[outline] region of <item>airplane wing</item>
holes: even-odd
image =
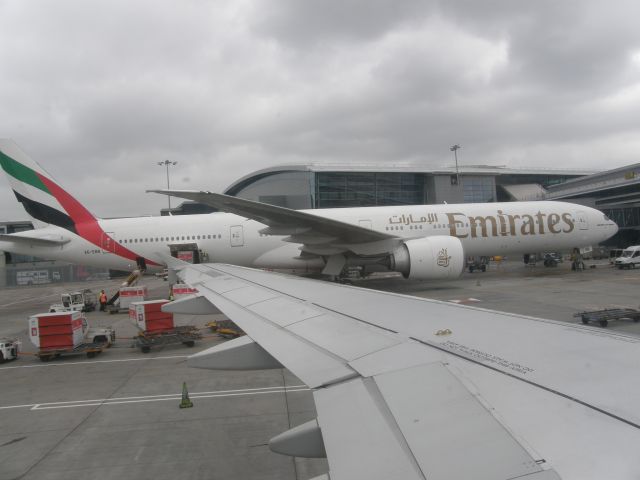
[[[400,243],[400,239],[395,236],[344,222],[304,212],[211,192],[175,190],[148,190],[148,192],[164,194],[184,198],[208,205],[217,209],[257,221],[268,226],[261,233],[275,235],[288,235],[287,241],[304,244],[302,250],[307,253],[321,255],[334,255],[349,251],[359,254],[371,255],[390,252]]]
[[[60,246],[67,243],[71,240],[61,235],[45,234],[47,235],[38,234],[36,230],[11,234],[0,234],[0,241],[12,242],[25,245],[42,246]]]
[[[242,369],[286,367],[312,389],[318,419],[294,428],[270,440],[271,449],[280,453],[307,457],[327,456],[331,479],[523,479],[528,480],[626,478],[640,478],[640,457],[636,451],[640,436],[640,386],[637,380],[640,363],[640,338],[588,327],[340,285],[227,265],[185,265],[172,259],[167,262],[185,282],[197,288],[200,296],[171,303],[163,310],[188,313],[206,313],[213,304],[248,334],[191,356],[188,364],[201,368]]]

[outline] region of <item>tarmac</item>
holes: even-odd
[[[327,472],[327,460],[292,458],[272,453],[266,445],[271,437],[316,416],[311,392],[287,370],[229,372],[186,368],[186,356],[224,341],[206,330],[205,323],[222,315],[192,317],[193,324],[203,329],[204,337],[192,349],[181,345],[165,346],[144,354],[131,346],[136,330],[126,314],[87,313],[91,326],[111,325],[117,330],[117,344],[93,359],[80,355],[43,363],[37,358],[27,332],[28,315],[49,311],[47,306],[58,301],[60,293],[85,288],[115,292],[121,280],[103,281],[0,289],[0,337],[20,338],[24,350],[18,360],[0,365],[0,480],[11,479],[185,479],[309,479]],[[354,283],[359,286],[580,324],[573,314],[587,310],[639,306],[640,270],[615,270],[604,261],[590,262],[596,267],[573,273],[566,262],[554,268],[528,266],[516,261],[490,265],[488,272],[465,273],[460,280],[443,282],[411,282],[390,274]],[[159,278],[145,277],[151,298],[166,298],[168,285]],[[640,324],[624,320],[610,323],[608,329],[640,336]],[[179,409],[183,382],[187,385],[193,408]]]

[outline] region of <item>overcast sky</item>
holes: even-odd
[[[157,214],[167,199],[143,191],[165,186],[165,170],[156,163],[167,159],[179,162],[171,174],[172,188],[221,190],[240,177],[255,170],[283,163],[332,162],[413,162],[436,167],[454,163],[449,146],[458,142],[460,164],[487,164],[545,168],[604,169],[640,161],[640,1],[552,1],[276,0],[128,0],[0,0],[0,137],[12,138],[97,216]],[[3,177],[0,181],[0,221],[27,218]]]

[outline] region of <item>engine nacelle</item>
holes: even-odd
[[[464,269],[465,258],[462,243],[458,238],[449,236],[432,236],[407,241],[393,252],[391,256],[390,269],[402,273],[405,278],[418,280],[441,279],[457,278],[461,275]]]

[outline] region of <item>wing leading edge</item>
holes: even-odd
[[[285,366],[312,388],[318,414],[317,420],[333,479],[348,478],[526,478],[535,479],[611,477],[612,467],[627,477],[640,472],[640,462],[630,446],[640,440],[640,420],[635,406],[639,397],[636,381],[640,340],[549,321],[303,279],[225,265],[174,265],[186,282],[197,287],[201,295],[240,325],[253,341],[245,339],[236,345],[236,361],[252,368]],[[189,363],[206,368],[229,368],[229,354],[235,347],[229,342],[192,356]],[[585,358],[585,351],[596,351],[598,363]],[[598,429],[600,444],[584,433]],[[166,308],[178,311],[187,306],[178,302]],[[617,445],[603,452],[602,444]]]

